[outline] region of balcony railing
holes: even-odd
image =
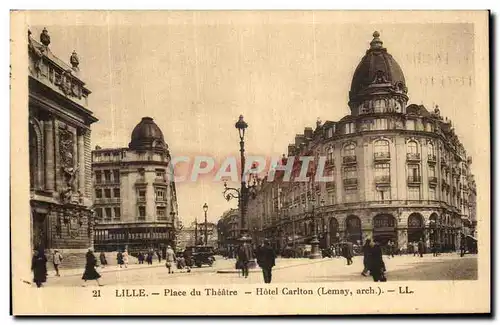
[[[421,157],[420,159],[420,153],[407,153],[407,161],[420,161]]]
[[[140,177],[139,179],[138,177],[135,183],[137,185],[142,185],[147,184],[146,179],[144,177]]]
[[[356,164],[357,161],[356,156],[344,156],[343,159],[343,164]]]
[[[375,152],[374,155],[374,160],[377,161],[385,161],[390,160],[390,152]]]
[[[137,202],[142,202],[140,203],[146,202],[146,197],[137,197]]]
[[[446,166],[448,165],[448,161],[443,157],[441,157],[441,161],[440,159],[441,165]]]
[[[100,198],[95,198],[95,203],[98,204],[109,204],[120,203],[121,201],[121,199],[116,197],[114,198],[110,198],[102,197]]]
[[[337,185],[333,182],[327,182],[326,185],[326,189],[334,189],[336,186]]]
[[[428,157],[427,161],[429,162],[427,163],[436,163],[436,155],[432,154],[429,154]]]
[[[357,178],[346,178],[342,180],[344,181],[343,182],[344,186],[357,186],[358,181]]]
[[[421,182],[421,176],[408,176],[408,184],[420,184]]]
[[[378,185],[386,184],[390,184],[391,183],[391,179],[390,176],[386,175],[382,176],[376,176],[375,179],[375,183]]]

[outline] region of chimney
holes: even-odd
[[[306,127],[304,130],[304,135],[306,140],[308,140],[313,138],[313,129],[310,127]]]
[[[303,143],[305,139],[303,134],[297,134],[295,137],[295,147],[297,147],[297,148]]]

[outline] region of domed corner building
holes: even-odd
[[[178,223],[178,209],[175,184],[169,173],[170,153],[161,130],[151,117],[144,117],[133,129],[128,147],[122,148],[103,149],[98,146],[92,153],[92,167],[94,190],[94,207],[96,214],[95,246],[97,251],[113,251],[127,249],[132,253],[145,252],[151,249],[165,251],[166,245],[171,245],[175,247],[176,240],[175,236]]]
[[[471,158],[466,156],[466,152],[454,132],[451,121],[442,118],[437,107],[431,113],[422,105],[408,105],[408,90],[402,68],[383,46],[379,33],[375,32],[369,48],[354,72],[349,97],[350,114],[338,121],[318,122],[315,130],[306,127],[303,134],[296,135],[294,143],[288,146],[288,157],[295,156],[295,161],[301,156],[326,156],[325,175],[332,175],[334,182],[303,183],[291,181],[287,184],[275,183],[262,188],[270,193],[260,193],[265,202],[261,206],[264,227],[261,231],[266,238],[276,238],[275,247],[306,244],[311,240],[316,225],[320,244],[323,248],[343,240],[361,244],[366,238],[375,239],[385,245],[390,239],[402,252],[413,247],[409,244],[423,239],[428,249],[436,243],[443,251],[459,249],[460,234],[474,236],[475,218],[475,183],[470,171]],[[297,176],[300,169],[296,167],[291,177]],[[313,223],[312,204],[316,205]],[[259,204],[259,200],[253,200],[250,205]]]

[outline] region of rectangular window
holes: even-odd
[[[109,170],[105,170],[104,172],[105,180],[106,182],[110,182],[111,180],[111,172]]]
[[[348,202],[357,202],[357,195],[358,191],[355,189],[349,189],[345,190],[345,201]]]
[[[387,201],[391,200],[391,191],[390,187],[386,188],[381,188],[377,189],[376,194],[377,201]]]
[[[430,166],[428,170],[429,176],[430,177],[436,177],[435,172],[435,168],[432,166]]]
[[[156,192],[156,200],[161,201],[163,201],[165,198],[164,194],[165,194],[163,189],[158,189]]]
[[[419,165],[415,164],[409,164],[408,167],[408,176],[416,181],[417,181],[418,178],[420,178],[420,172]]]
[[[429,188],[429,200],[436,200],[436,192],[435,188]]]
[[[166,208],[164,207],[157,207],[157,211],[156,212],[157,216],[157,220],[167,220],[166,212]]]
[[[328,128],[327,133],[327,138],[331,138],[333,135],[333,128]]]
[[[373,125],[373,129],[376,130],[383,130],[387,129],[387,119],[375,119]]]
[[[112,209],[110,208],[105,208],[105,217],[107,220],[111,220],[112,216]]]
[[[355,125],[352,121],[351,123],[346,123],[345,126],[345,134],[348,134],[355,133]]]
[[[156,169],[156,177],[158,178],[165,179],[165,170],[163,169]]]
[[[102,182],[102,173],[101,171],[97,171],[96,170],[95,175],[96,184],[101,184]]]
[[[96,188],[95,193],[96,198],[102,198],[102,189],[97,189]]]
[[[145,198],[146,194],[146,191],[144,190],[139,190],[138,196],[141,198]]]
[[[113,191],[113,195],[115,198],[119,198],[120,196],[120,188],[114,188]]]
[[[415,120],[407,120],[406,123],[406,129],[409,130],[415,130]]]
[[[111,198],[111,189],[106,189],[104,190],[105,198]]]
[[[113,170],[113,178],[115,182],[120,182],[120,171],[118,170]]]
[[[420,188],[418,187],[409,187],[408,190],[408,199],[411,200],[420,200]]]
[[[98,219],[102,219],[103,217],[103,213],[102,208],[97,208],[95,209],[96,213]]]
[[[139,213],[139,220],[145,220],[146,214],[146,210],[145,206],[140,206],[138,207]]]
[[[119,207],[115,207],[114,210],[114,219],[115,219],[119,220],[121,217],[121,211]]]
[[[344,170],[344,179],[358,178],[357,177],[357,167],[353,166],[355,167],[345,167]]]
[[[376,164],[375,167],[375,177],[389,177],[390,175],[390,164]]]

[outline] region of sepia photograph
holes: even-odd
[[[125,313],[212,314],[238,315],[489,312],[490,300],[490,156],[488,12],[292,11],[11,11],[11,43],[12,147],[23,148],[12,153],[11,210],[12,255],[17,256],[12,275],[14,314],[121,314],[126,303],[135,305]],[[268,307],[224,306],[248,301]],[[358,302],[370,301],[379,300],[360,311]],[[57,294],[59,303],[39,299]],[[74,306],[88,300],[87,310]]]

